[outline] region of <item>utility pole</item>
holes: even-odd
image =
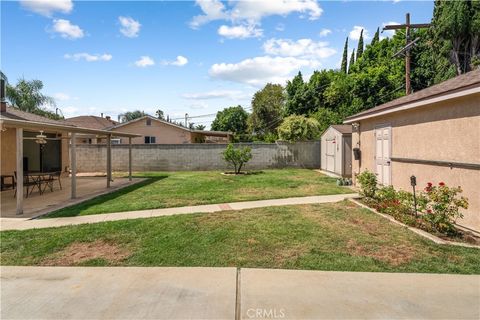
[[[427,28],[431,25],[427,23],[419,24],[410,24],[410,15],[408,12],[406,15],[406,20],[405,24],[397,25],[388,25],[383,28],[382,32],[385,30],[392,30],[405,29],[406,37],[406,45],[392,57],[396,57],[400,55],[405,55],[405,69],[406,95],[409,95],[411,92],[410,75],[411,65],[410,67],[411,61],[411,56],[410,52],[411,48],[415,45],[419,38],[418,38],[411,42],[410,35],[410,29],[413,28],[417,29],[422,28]]]

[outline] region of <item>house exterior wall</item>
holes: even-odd
[[[141,137],[132,138],[132,144],[145,144],[144,136],[152,136],[156,137],[156,144],[179,144],[192,143],[192,138],[190,132],[174,126],[157,121],[151,119],[151,125],[146,124],[146,119],[142,119],[137,121],[133,121],[122,126],[111,130],[112,132],[116,132],[132,133],[142,135]],[[121,138],[121,144],[128,143],[128,138]]]
[[[0,133],[1,153],[1,174],[13,174],[16,169],[16,132],[15,128],[7,128],[7,130]],[[69,167],[69,139],[62,139],[61,144],[61,166],[63,173],[65,170],[65,168]]]
[[[480,165],[480,93],[469,96],[458,98],[413,109],[358,121],[360,125],[359,130],[352,134],[352,147],[361,147],[361,160],[352,162],[354,176],[364,170],[375,172],[375,138],[374,134],[376,126],[388,124],[392,127],[391,146],[391,158],[406,158],[422,160],[448,161]],[[436,184],[442,181],[451,186],[461,186],[463,190],[463,195],[469,199],[469,208],[464,211],[464,218],[458,221],[458,224],[480,231],[480,169],[453,168],[431,164],[405,163],[391,160],[391,184],[398,189],[411,190],[409,177],[414,174],[417,178],[417,184],[419,191],[429,182]]]

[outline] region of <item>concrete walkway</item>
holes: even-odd
[[[146,210],[112,213],[72,217],[43,219],[36,219],[32,220],[17,218],[0,218],[0,231],[11,230],[22,230],[40,228],[56,227],[89,223],[94,223],[129,219],[146,218],[165,216],[180,214],[203,213],[209,213],[228,210],[239,210],[275,206],[338,202],[345,199],[358,197],[358,194],[339,194],[333,195],[301,197],[278,199],[239,202],[219,204],[206,205],[171,208]]]
[[[279,270],[220,268],[136,268],[62,267],[1,267],[1,319],[207,319],[357,319],[361,318],[390,319],[480,319],[480,275],[405,274]]]

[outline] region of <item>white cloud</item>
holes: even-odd
[[[80,53],[77,53],[73,54],[65,54],[63,58],[73,60],[75,61],[84,60],[88,62],[105,61],[109,61],[112,59],[112,55],[108,54],[96,54]]]
[[[71,39],[76,39],[84,37],[84,33],[82,29],[77,25],[71,24],[70,20],[60,19],[57,19],[53,20],[53,27],[52,31],[58,33],[59,33],[62,38]]]
[[[242,91],[234,90],[212,90],[212,91],[197,93],[186,93],[182,95],[183,98],[193,100],[200,100],[221,99],[241,99],[246,97],[246,96]]]
[[[354,26],[352,30],[351,30],[349,34],[349,38],[352,40],[359,40],[362,29],[363,31],[363,37],[365,40],[370,38],[368,30],[365,27],[361,26]]]
[[[395,30],[386,30],[381,34],[383,34],[382,38],[387,37],[393,37],[395,33]],[[385,27],[387,25],[399,25],[400,23],[392,21],[388,22],[383,23],[383,27]]]
[[[315,68],[319,66],[318,61],[305,59],[301,59],[293,57],[277,57],[263,56],[246,59],[237,63],[219,63],[211,66],[209,73],[212,78],[248,84],[254,86],[261,86],[268,82],[284,84],[287,79],[295,72],[304,67]]]
[[[66,101],[71,99],[71,98],[68,94],[60,92],[59,93],[55,93],[53,96],[55,100],[62,101]]]
[[[124,36],[131,38],[138,37],[140,31],[141,25],[139,22],[130,17],[119,16],[118,19],[121,26],[120,31]]]
[[[275,28],[275,30],[281,32],[285,30],[285,25],[282,23],[278,23]]]
[[[202,101],[195,103],[190,105],[189,108],[195,110],[206,109],[210,106],[208,104]]]
[[[52,17],[53,13],[58,12],[66,14],[71,12],[73,8],[73,2],[70,0],[21,0],[20,2],[21,6],[28,10],[39,14],[48,17]]]
[[[141,67],[143,68],[155,65],[155,63],[153,59],[148,56],[141,56],[139,60],[135,61],[135,63],[134,63],[137,67]]]
[[[261,37],[263,34],[263,29],[258,28],[254,24],[250,25],[239,25],[230,27],[225,25],[220,26],[218,30],[218,34],[226,38],[232,39],[237,38],[242,39],[254,37]]]
[[[288,57],[299,57],[313,59],[323,58],[327,58],[335,54],[336,50],[332,48],[328,47],[328,42],[316,42],[311,39],[300,39],[296,41],[288,39],[269,39],[263,44],[263,48],[266,53],[272,55],[276,55]]]
[[[165,65],[182,66],[186,65],[188,63],[188,59],[185,57],[180,55],[176,57],[176,60],[172,61],[163,61],[162,64]]]
[[[324,28],[319,32],[319,36],[322,37],[324,37],[332,33],[333,32],[329,29]]]
[[[195,16],[190,23],[191,28],[196,28],[211,21],[218,20],[227,20],[235,22],[239,22],[260,23],[261,19],[267,16],[274,15],[286,16],[294,12],[299,13],[304,17],[305,16],[312,20],[319,18],[323,11],[318,4],[316,0],[286,0],[264,1],[231,1],[227,3],[231,6],[228,8],[218,0],[197,0],[196,3],[202,10],[204,14]]]

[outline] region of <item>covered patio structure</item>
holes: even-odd
[[[51,194],[50,199],[56,198],[60,202],[81,197],[93,192],[93,186],[96,185],[98,190],[98,184],[92,183],[84,183],[77,178],[76,155],[76,139],[83,135],[93,135],[106,140],[107,146],[106,177],[102,185],[108,189],[112,187],[112,165],[111,146],[113,137],[129,138],[129,165],[128,182],[132,182],[132,155],[131,140],[139,135],[127,133],[92,129],[63,124],[62,122],[48,119],[34,115],[36,121],[29,120],[22,117],[22,112],[8,108],[2,102],[2,112],[0,117],[2,164],[2,175],[15,175],[16,193],[15,198],[15,216],[24,217],[24,208],[29,208],[29,216],[32,216],[31,209],[34,198],[40,199],[44,196],[32,197],[26,207],[24,188],[25,181],[24,176],[29,163],[25,153],[31,152],[32,147],[24,148],[24,143],[34,144],[32,140],[38,144],[47,146],[55,141],[61,146],[54,150],[43,148],[45,154],[40,158],[48,159],[49,155],[57,158],[54,167],[63,175],[71,178],[62,180],[63,186],[62,190],[56,190],[57,194],[54,198]],[[9,200],[13,195],[6,195],[12,192],[3,191],[2,196],[2,217],[4,208],[11,212],[11,204]],[[38,171],[44,171],[45,165],[41,165]],[[61,193],[64,197],[62,199],[58,198]],[[69,197],[65,194],[64,190],[68,191]],[[51,192],[47,190],[45,196]],[[46,201],[51,206],[55,205]],[[32,115],[28,113],[23,112],[23,114]]]

